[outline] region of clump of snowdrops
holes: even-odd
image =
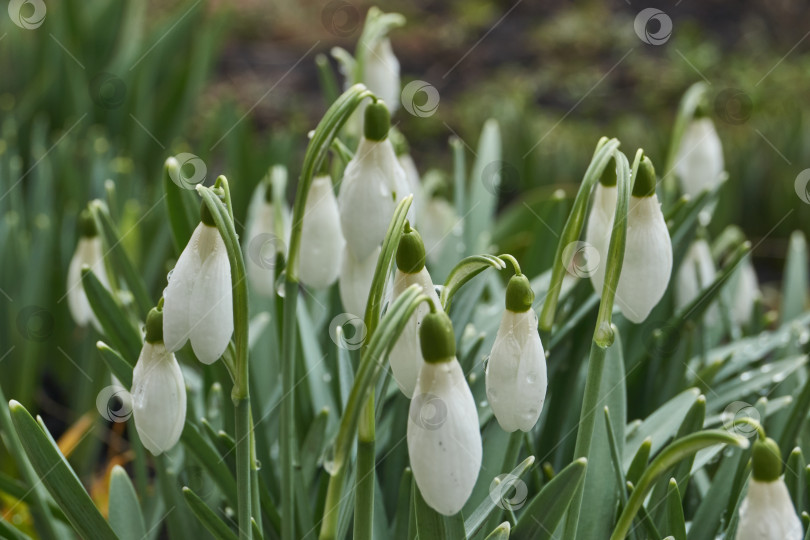
[[[616,138],[599,140],[559,237],[549,272],[526,277],[516,256],[498,252],[490,237],[498,200],[498,179],[482,178],[501,155],[497,123],[485,124],[469,179],[462,145],[455,144],[451,205],[441,174],[423,183],[401,133],[390,125],[400,99],[399,66],[387,35],[405,20],[371,9],[355,55],[340,50],[347,85],[310,136],[290,209],[285,196],[286,170],[276,167],[258,184],[247,216],[234,216],[231,193],[240,183],[220,175],[211,186],[184,184],[181,164],[172,156],[165,161],[166,226],[171,229],[177,256],[161,295],[149,295],[140,278],[138,264],[116,247],[121,236],[104,200],[93,200],[81,215],[77,246],[64,280],[74,322],[101,334],[97,348],[130,415],[127,458],[111,470],[106,511],[92,500],[45,428],[14,400],[0,417],[5,443],[19,464],[23,487],[37,533],[44,538],[123,538],[155,537],[165,521],[170,537],[190,537],[204,529],[217,538],[613,538],[802,538],[808,500],[803,452],[810,393],[805,365],[807,256],[802,235],[793,237],[785,280],[787,297],[778,316],[766,310],[744,236],[733,226],[710,239],[711,211],[725,181],[722,144],[705,107],[706,87],[697,84],[685,94],[675,122],[669,155],[656,164],[641,148],[627,157]],[[1,525],[13,537],[23,537],[10,523]]]

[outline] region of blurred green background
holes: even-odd
[[[0,13],[0,276],[1,341],[0,382],[5,393],[48,416],[55,434],[92,407],[88,380],[77,374],[76,367],[90,375],[106,372],[96,356],[94,330],[75,328],[64,300],[67,264],[76,244],[76,216],[91,198],[107,198],[122,233],[126,250],[140,265],[151,295],[158,299],[173,253],[162,196],[162,169],[165,158],[184,151],[198,155],[207,166],[207,184],[223,173],[231,180],[237,217],[242,221],[252,190],[273,164],[287,165],[294,188],[307,137],[327,107],[314,59],[337,45],[353,51],[369,4],[356,2],[169,1],[69,0],[45,3],[48,11],[34,28],[21,27],[36,14],[36,2],[22,4],[22,20]],[[810,12],[803,1],[685,2],[660,6],[674,23],[670,40],[658,46],[642,42],[633,30],[634,17],[644,6],[629,2],[506,2],[459,0],[384,2],[380,8],[405,14],[408,24],[390,35],[401,64],[403,85],[412,80],[428,81],[441,95],[437,114],[421,119],[400,109],[394,119],[407,138],[421,173],[433,168],[449,175],[452,160],[447,139],[457,135],[471,154],[485,119],[497,118],[504,141],[504,184],[499,192],[502,217],[493,236],[501,249],[516,254],[530,276],[549,268],[556,240],[547,230],[560,232],[568,208],[599,136],[620,137],[625,153],[641,147],[662,167],[678,103],[688,86],[702,80],[709,84],[714,119],[723,142],[729,180],[723,189],[714,224],[738,223],[754,244],[753,258],[761,280],[778,284],[790,231],[810,226],[810,207],[795,194],[794,180],[810,163],[806,106],[810,77]],[[543,224],[531,215],[550,204],[556,217]],[[561,188],[565,196],[551,198]]]

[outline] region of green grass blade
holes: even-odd
[[[125,470],[117,464],[111,472],[109,490],[109,521],[112,528],[121,540],[142,540],[146,535],[146,527],[137,495],[133,486]]]

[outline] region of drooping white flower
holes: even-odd
[[[154,308],[147,318],[147,329],[145,341],[133,372],[132,399],[132,410],[136,428],[142,443],[154,456],[171,449],[178,441],[183,430],[186,413],[186,390],[182,373],[174,354],[167,351],[161,338],[162,324],[160,312]]]
[[[724,165],[722,145],[712,120],[707,117],[695,118],[687,127],[675,160],[675,171],[679,179],[684,193],[692,197],[696,196],[705,190],[712,189],[721,181]]]
[[[748,491],[739,509],[739,522],[737,527],[736,540],[802,540],[804,535],[801,521],[797,515],[788,490],[781,475],[782,464],[778,447],[772,439],[756,440],[752,453],[752,477],[748,485]]]
[[[400,389],[408,398],[412,397],[418,376],[423,364],[418,331],[422,321],[429,311],[429,305],[421,302],[406,324],[402,332],[393,346],[389,355],[389,362],[394,378]],[[395,301],[407,288],[417,283],[422,289],[422,293],[432,298],[435,307],[441,310],[441,305],[430,275],[425,266],[425,250],[419,233],[406,224],[406,231],[402,236],[396,253],[397,269],[395,273],[391,302]]]
[[[299,276],[302,283],[315,288],[324,288],[334,283],[338,276],[342,261],[345,243],[341,228],[339,212],[330,177],[325,175],[314,178],[306,199],[302,228],[299,261]]]
[[[530,431],[538,420],[545,399],[547,387],[547,374],[545,352],[537,330],[537,317],[532,307],[534,296],[528,280],[524,275],[517,275],[511,278],[507,288],[505,309],[486,368],[486,391],[488,400],[502,429],[508,432],[520,431]]]
[[[276,258],[278,254],[286,256],[286,240],[285,233],[288,229],[286,225],[287,215],[277,216],[277,206],[273,200],[273,187],[270,182],[261,182],[257,187],[250,205],[244,240],[246,274],[253,289],[262,296],[269,297],[275,295],[276,265]],[[287,210],[282,204],[281,209]]]
[[[365,114],[365,132],[354,156],[346,167],[338,199],[342,229],[348,249],[357,260],[365,260],[374,249],[379,246],[384,238],[398,201],[410,193],[404,171],[397,160],[391,143],[387,136],[390,122],[388,112],[384,104],[378,102],[368,105]]]
[[[399,105],[401,88],[400,75],[400,64],[393,52],[389,38],[385,37],[376,41],[370,49],[366,52],[363,79],[364,85],[377,96],[387,103],[392,114],[396,111]]]
[[[734,288],[729,290],[730,294],[729,297],[731,309],[731,318],[734,323],[739,326],[747,325],[752,319],[755,304],[761,297],[756,273],[749,257],[745,257],[741,262],[730,281]]]
[[[421,348],[425,362],[420,371],[409,412],[407,438],[410,463],[416,483],[426,503],[442,515],[453,515],[460,511],[471,494],[481,466],[482,448],[476,405],[462,370],[455,356],[455,341],[450,320],[443,312],[426,315],[420,328]]]
[[[339,292],[344,309],[349,313],[363,318],[369,293],[381,247],[377,246],[366,259],[358,261],[348,249],[343,254],[339,280]]]
[[[94,274],[105,288],[110,289],[110,286],[103,260],[104,256],[102,242],[93,219],[89,212],[84,211],[79,219],[80,237],[75,251],[69,264],[66,284],[68,308],[76,324],[80,326],[86,326],[89,322],[96,330],[101,331],[101,327],[90,305],[83,287],[81,276],[81,268],[88,265]]]
[[[227,347],[234,328],[232,294],[231,270],[224,242],[203,205],[203,220],[194,231],[188,244],[180,256],[170,276],[168,284],[164,292],[164,339],[167,350],[171,352],[178,351],[189,339],[197,359],[206,364],[211,364],[221,357]]]
[[[655,174],[651,161],[645,156],[640,165],[629,204],[625,250],[620,277],[615,293],[615,303],[627,319],[635,323],[644,321],[663,296],[669,284],[673,261],[671,239],[655,191]],[[602,226],[605,216],[602,208],[593,210],[591,215],[596,217],[594,225],[588,224],[588,236],[601,251],[601,273],[599,269],[590,276],[595,289],[601,296],[608,257],[610,236],[613,228],[615,204],[615,187],[611,196],[608,188],[601,191],[601,201],[596,201],[594,205],[607,204],[612,196],[614,208],[610,212],[611,218],[607,226]]]
[[[702,291],[709,287],[715,278],[716,271],[710,248],[705,239],[697,238],[688,250],[678,271],[676,276],[675,303],[678,310],[682,309],[698,297]],[[719,314],[714,303],[708,310],[704,316],[707,323],[718,320]]]
[[[617,190],[614,179],[613,185],[604,185],[601,181],[597,183],[593,196],[593,201],[587,223],[585,240],[587,245],[591,246],[594,255],[598,255],[599,259],[593,266],[588,265],[587,273],[597,294],[601,296],[604,281],[610,236],[613,227],[617,197]],[[615,167],[612,173],[615,180]],[[611,161],[608,166],[613,166]]]

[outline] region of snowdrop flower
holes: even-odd
[[[411,207],[415,209],[413,214],[415,218],[420,215],[423,208],[423,196],[421,182],[419,173],[415,163],[409,152],[409,146],[404,136],[400,133],[396,131],[396,137],[392,137],[397,159],[405,174],[407,182],[408,188],[413,195],[413,201]]]
[[[758,439],[753,445],[752,456],[752,477],[748,485],[748,492],[740,507],[739,514],[739,523],[737,527],[736,540],[801,540],[804,536],[801,522],[795,510],[788,490],[781,475],[782,465],[780,450],[773,439],[768,438],[763,441]]]
[[[389,105],[391,113],[395,112],[399,104],[401,88],[400,75],[400,64],[393,52],[389,38],[385,37],[380,39],[366,52],[363,78],[363,82],[367,88]]]
[[[344,309],[349,313],[357,316],[362,319],[365,313],[366,305],[378,258],[382,248],[378,245],[365,260],[357,260],[350,251],[346,250],[343,254],[339,280],[339,292]]]
[[[675,299],[676,309],[680,310],[692,302],[714,281],[716,272],[710,248],[705,239],[699,237],[689,248],[679,269],[676,276]],[[704,321],[708,323],[719,320],[719,314],[716,305],[712,305],[706,313]]]
[[[378,101],[369,105],[365,112],[364,134],[354,156],[346,167],[338,199],[342,230],[349,250],[357,261],[364,261],[382,242],[398,202],[410,193],[404,171],[397,161],[392,145],[388,137],[390,118],[386,105]]]
[[[201,222],[194,231],[188,244],[180,256],[171,274],[164,295],[163,334],[166,348],[171,352],[178,351],[189,339],[196,357],[205,364],[211,364],[221,357],[227,347],[234,329],[233,316],[231,269],[224,242],[217,229],[208,208],[204,203],[201,208]]]
[[[697,117],[686,128],[675,162],[675,171],[680,180],[684,193],[692,197],[699,195],[702,191],[712,189],[717,186],[721,180],[724,169],[724,163],[721,142],[711,119],[707,117]]]
[[[396,254],[397,269],[395,273],[391,302],[397,299],[407,288],[415,283],[421,287],[422,293],[432,298],[435,309],[442,309],[430,275],[425,266],[425,249],[420,234],[406,222],[405,231],[400,240]],[[408,398],[412,397],[419,373],[424,363],[420,351],[418,330],[429,309],[428,303],[420,303],[416,310],[411,316],[402,332],[390,351],[389,362],[394,377],[400,389]]]
[[[186,390],[182,373],[174,354],[166,350],[163,340],[163,313],[154,307],[147,316],[145,341],[133,372],[132,401],[133,415],[137,432],[145,448],[156,456],[171,449],[178,441],[183,430],[186,413]]]
[[[286,249],[283,234],[278,231],[278,224],[276,218],[276,209],[273,203],[273,191],[271,182],[266,181],[259,184],[254,200],[251,204],[250,215],[245,233],[245,249],[247,256],[245,262],[247,277],[253,289],[262,296],[269,297],[275,295],[275,283],[276,275],[275,271],[277,254],[286,256]]]
[[[81,276],[81,268],[88,265],[94,274],[105,288],[110,289],[110,286],[103,260],[104,256],[102,242],[97,230],[95,222],[89,211],[85,209],[79,217],[79,229],[80,237],[76,249],[69,264],[67,278],[67,300],[69,309],[75,323],[80,326],[85,326],[90,322],[98,331],[102,331],[100,325],[92,310],[83,287]]]
[[[656,178],[652,162],[645,156],[640,164],[629,203],[625,252],[620,277],[615,293],[615,302],[626,318],[635,324],[644,321],[663,296],[669,284],[673,261],[671,240],[655,190]],[[588,224],[587,235],[601,251],[603,261],[607,260],[609,242],[613,226],[613,209],[609,213],[611,218],[607,226],[603,225],[607,208],[603,207],[592,210],[591,215],[597,214],[594,225]],[[595,272],[590,276],[596,292],[601,295],[604,282],[605,271],[603,262],[601,272]],[[597,200],[594,205],[608,203],[611,196],[608,190],[603,190],[601,201]],[[614,187],[613,203],[615,211],[615,189]],[[601,211],[603,217],[597,217]]]
[[[416,483],[426,503],[442,515],[453,515],[459,512],[471,494],[481,466],[482,444],[475,401],[455,355],[455,340],[451,321],[444,312],[436,312],[426,315],[420,328],[420,347],[425,362],[420,371],[409,412],[407,439],[410,463]]]
[[[450,202],[442,196],[437,195],[425,200],[421,211],[417,208],[420,226],[423,237],[428,260],[432,262],[438,261],[447,243],[453,236],[453,230],[459,222],[458,215]]]
[[[507,286],[506,306],[486,368],[486,391],[488,400],[501,427],[509,433],[517,430],[530,431],[538,420],[545,399],[547,387],[547,375],[545,353],[537,329],[537,317],[532,307],[534,295],[528,280],[523,274],[512,276]]]
[[[319,175],[314,178],[306,199],[301,236],[299,275],[301,282],[314,288],[324,288],[337,281],[345,244],[341,228],[339,212],[330,177],[326,175]]]
[[[599,256],[599,261],[590,272],[590,279],[597,294],[601,296],[604,281],[606,264],[610,237],[613,227],[617,197],[617,181],[615,160],[611,159],[608,163],[594,191],[592,204],[587,222],[585,240]],[[565,275],[571,275],[567,271]]]
[[[734,287],[728,291],[731,292],[729,304],[731,307],[731,317],[734,323],[739,326],[745,326],[750,322],[753,315],[755,303],[761,298],[761,293],[759,289],[756,273],[749,257],[745,257],[741,262],[731,281]]]

